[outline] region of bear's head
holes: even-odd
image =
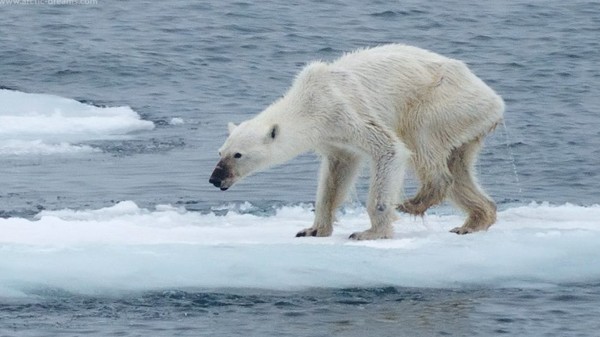
[[[229,136],[223,145],[219,150],[220,159],[209,180],[210,183],[224,191],[244,177],[278,163],[282,158],[278,154],[282,144],[278,144],[280,129],[278,124],[259,122],[255,120],[250,120],[242,123],[238,126],[232,123],[228,124]]]

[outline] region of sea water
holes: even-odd
[[[424,2],[415,1],[363,3],[359,1],[289,2],[75,2],[63,3],[14,1],[0,4],[0,253],[0,336],[198,336],[233,335],[266,336],[387,336],[471,335],[594,336],[600,327],[600,106],[600,93],[595,84],[600,80],[600,3],[587,1]],[[230,120],[237,123],[254,115],[285,92],[296,73],[311,59],[332,60],[348,50],[390,42],[412,44],[463,60],[506,100],[505,124],[488,137],[476,168],[481,182],[499,206],[498,223],[487,232],[460,237],[447,232],[465,218],[448,204],[430,209],[423,219],[400,215],[393,240],[350,242],[347,235],[370,226],[364,206],[368,182],[366,170],[349,202],[340,211],[332,238],[294,238],[294,233],[312,224],[318,160],[312,153],[242,181],[225,193],[207,183]],[[419,184],[409,173],[405,194],[412,195]]]

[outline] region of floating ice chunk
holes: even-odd
[[[176,118],[172,118],[169,123],[171,125],[181,125],[185,123],[185,122],[182,118],[174,117]]]
[[[154,129],[154,124],[149,121],[142,120],[138,114],[129,107],[100,107],[82,103],[72,99],[46,94],[34,94],[10,90],[0,89],[0,154],[13,154],[17,155],[32,154],[47,154],[85,152],[90,152],[91,147],[75,143],[101,139],[110,139],[137,131],[150,130]]]
[[[88,292],[190,287],[209,288],[240,287],[287,290],[314,287],[364,287],[385,285],[415,287],[457,287],[473,285],[490,287],[533,286],[573,282],[600,282],[600,206],[588,206],[535,204],[507,209],[499,213],[497,223],[487,232],[458,236],[447,231],[462,221],[463,217],[456,215],[427,215],[423,220],[404,217],[395,223],[395,238],[388,240],[366,241],[350,241],[347,235],[370,226],[365,209],[340,214],[333,236],[326,238],[294,238],[296,232],[311,225],[314,215],[310,206],[281,207],[272,217],[230,211],[221,216],[188,211],[179,207],[160,205],[153,210],[142,208],[129,200],[109,207],[92,210],[71,210],[43,211],[32,220],[20,218],[0,219],[0,296],[19,293],[24,286],[53,287],[78,292]]]
[[[48,144],[40,140],[20,140],[11,139],[7,140],[3,140],[0,144],[0,155],[41,155],[64,154],[72,154],[83,153],[100,152],[100,150],[86,145],[72,145],[66,142],[55,143],[53,144]]]

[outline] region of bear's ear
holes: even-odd
[[[237,126],[238,125],[233,124],[235,123],[229,122],[228,125],[228,130],[229,134],[231,134]]]
[[[269,136],[271,140],[273,140],[278,136],[279,132],[279,127],[276,123],[275,125],[273,125],[270,131]]]

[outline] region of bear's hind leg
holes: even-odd
[[[459,207],[469,214],[463,226],[452,229],[451,232],[458,234],[466,234],[483,230],[487,230],[496,220],[496,205],[485,193],[478,184],[473,173],[473,166],[477,155],[482,144],[482,139],[478,138],[470,142],[464,144],[458,148],[454,149],[448,161],[448,166],[454,178],[454,183],[451,188],[449,195],[453,202]]]
[[[441,203],[445,198],[448,190],[452,183],[452,178],[448,175],[442,175],[434,179],[422,183],[421,187],[416,196],[397,206],[397,209],[402,212],[417,216],[422,216],[426,211],[430,207]]]
[[[339,150],[333,152],[323,159],[321,166],[317,197],[315,208],[315,219],[312,227],[304,229],[296,234],[296,237],[313,236],[317,236],[322,237],[331,235],[333,231],[333,223],[335,219],[335,211],[344,201],[350,188],[357,177],[360,166],[360,157],[346,151]]]

